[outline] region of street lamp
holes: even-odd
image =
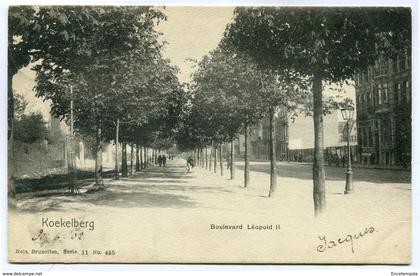
[[[353,174],[351,164],[351,158],[350,137],[350,132],[351,134],[350,127],[350,122],[353,118],[354,112],[354,108],[352,107],[349,107],[341,109],[342,116],[345,121],[346,121],[347,137],[347,145],[348,159],[346,175],[346,184],[344,194],[349,194],[353,192],[353,184],[352,182],[353,178]]]

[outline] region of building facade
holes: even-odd
[[[340,110],[335,110],[324,116],[324,156],[325,162],[329,165],[337,165],[343,161],[348,156],[347,149],[347,133],[346,122],[342,117]],[[312,117],[307,117],[301,116],[289,123],[289,161],[306,162],[313,162],[314,135],[313,122]],[[353,119],[350,124],[350,141],[352,162],[359,162],[357,151],[357,134],[356,119]]]
[[[268,118],[263,118],[261,122],[255,125],[250,128],[250,133],[248,139],[248,151],[250,158],[260,160],[269,160],[269,140],[270,135],[269,120]],[[286,110],[281,109],[275,116],[275,136],[276,156],[276,160],[287,160],[288,156],[288,144],[289,140],[288,133],[288,119]],[[236,150],[242,158],[245,148],[245,142],[244,135],[239,135],[238,141]]]
[[[357,119],[359,155],[362,164],[396,165],[406,167],[411,165],[411,56],[407,51],[403,51],[396,57],[391,59],[382,57],[376,61],[374,66],[369,66],[365,71],[355,74],[355,81],[357,112]]]
[[[286,111],[282,110],[275,115],[275,128],[276,160],[281,161],[313,162],[313,145],[314,141],[312,117],[297,117],[293,121],[288,118]],[[341,117],[341,111],[337,110],[324,117],[324,157],[326,162],[330,165],[334,165],[341,162],[348,155],[347,150],[347,134],[346,123]],[[262,121],[251,128],[248,140],[248,153],[251,159],[258,160],[269,160],[269,136],[270,138],[269,120],[265,117]],[[352,120],[350,134],[350,141],[352,162],[356,163],[360,161],[358,153],[356,120]],[[236,152],[242,157],[244,153],[245,145],[244,135],[240,135],[236,147]]]

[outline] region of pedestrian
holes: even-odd
[[[158,157],[158,162],[160,168],[162,165],[162,157],[160,154]]]
[[[340,159],[337,153],[334,157],[336,167],[339,167],[340,165]]]
[[[194,166],[194,162],[192,157],[190,155],[187,160],[186,169],[186,173],[191,173],[193,166]]]
[[[163,155],[162,157],[162,161],[164,168],[166,165],[166,159],[167,161],[166,155]]]

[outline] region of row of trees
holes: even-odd
[[[97,182],[101,183],[101,154],[102,144],[109,141],[122,142],[122,151],[126,152],[127,144],[156,148],[169,147],[174,137],[181,150],[195,150],[199,155],[209,147],[218,148],[221,157],[221,144],[229,142],[234,149],[233,142],[240,132],[248,139],[249,127],[265,117],[269,118],[271,171],[269,196],[273,196],[276,190],[275,139],[274,118],[279,109],[287,110],[290,118],[302,110],[313,116],[315,137],[314,141],[313,190],[315,214],[319,214],[325,207],[325,176],[323,154],[323,116],[331,105],[322,94],[324,84],[341,83],[351,79],[354,73],[363,70],[381,55],[396,55],[394,49],[411,48],[411,16],[409,8],[344,8],[248,7],[235,9],[233,21],[228,26],[218,47],[199,62],[190,85],[181,87],[176,77],[177,69],[161,56],[162,43],[154,27],[166,17],[160,10],[149,7],[32,7],[18,6],[9,10],[9,51],[8,90],[9,112],[8,122],[9,164],[13,162],[11,158],[14,115],[12,81],[18,70],[31,62],[35,63],[37,96],[52,102],[52,114],[73,123],[76,132],[95,139]],[[249,185],[249,159],[245,153],[245,186]],[[9,196],[14,197],[13,181],[9,170]]]
[[[136,145],[136,155],[140,156],[139,150],[145,148],[154,148],[159,149],[172,146],[171,137],[179,111],[184,99],[184,89],[179,83],[176,75],[178,70],[162,57],[161,52],[163,44],[154,26],[166,17],[160,10],[149,7],[36,7],[11,7],[9,14],[9,105],[13,101],[12,80],[18,69],[34,61],[36,74],[36,96],[52,102],[51,111],[52,115],[67,121],[79,135],[95,138],[96,174],[96,183],[100,185],[102,181],[102,145],[106,142],[114,141],[117,148],[116,172],[119,176],[118,144],[122,142],[123,163],[123,173],[127,170],[127,144]],[[13,182],[9,178],[9,196],[14,197]],[[13,123],[9,121],[9,132],[13,132]],[[13,109],[9,108],[9,118],[13,118]],[[12,146],[9,136],[9,151]]]
[[[383,54],[391,58],[401,49],[411,50],[411,10],[406,8],[338,8],[314,7],[310,8],[282,7],[244,7],[235,9],[233,21],[228,25],[218,48],[200,62],[197,71],[193,76],[191,107],[181,141],[198,148],[211,143],[216,144],[233,140],[240,131],[244,132],[246,140],[248,127],[266,115],[270,120],[270,146],[271,172],[270,195],[274,194],[276,182],[274,145],[273,115],[280,106],[293,112],[303,107],[313,117],[314,131],[313,193],[315,215],[320,214],[325,207],[325,176],[323,150],[323,117],[330,107],[338,106],[325,98],[322,93],[324,86],[333,83],[342,83],[352,79],[354,73],[364,70]],[[245,187],[249,182],[247,155],[245,153]]]
[[[191,94],[191,104],[185,116],[178,140],[178,145],[182,145],[186,148],[196,148],[198,153],[204,148],[211,146],[219,149],[219,156],[222,157],[222,143],[231,143],[230,158],[231,164],[235,162],[234,153],[234,141],[241,132],[245,136],[245,163],[244,186],[248,187],[250,182],[248,150],[247,146],[250,127],[264,118],[269,118],[270,126],[270,153],[271,167],[269,196],[274,196],[276,189],[277,181],[275,153],[275,125],[274,120],[277,112],[281,109],[286,110],[292,116],[305,106],[308,99],[307,81],[287,74],[278,74],[274,71],[259,68],[256,63],[245,55],[232,51],[225,45],[221,45],[198,63],[197,69],[193,75],[190,88]],[[234,166],[231,165],[231,179],[234,177]],[[218,151],[213,150],[213,155]]]

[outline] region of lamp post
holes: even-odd
[[[351,165],[351,157],[350,138],[350,134],[351,132],[350,127],[350,122],[353,118],[354,112],[354,108],[352,107],[349,107],[341,109],[341,111],[343,118],[346,122],[347,136],[347,147],[348,157],[347,155],[348,161],[347,165],[346,178],[346,184],[344,194],[349,194],[353,192],[353,173]]]

